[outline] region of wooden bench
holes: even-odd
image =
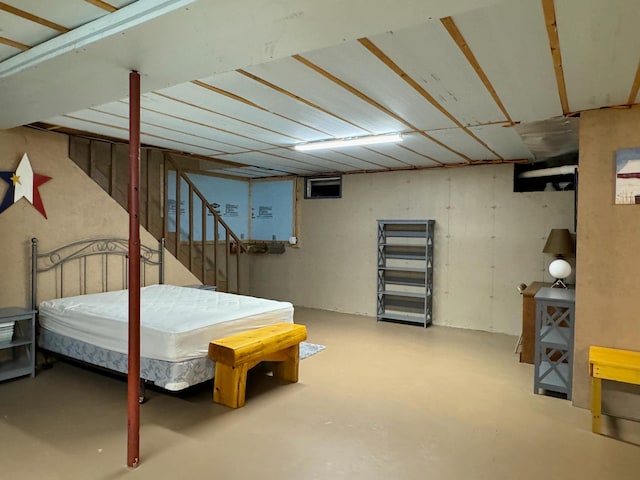
[[[589,353],[589,364],[590,374],[592,378],[592,397],[591,401],[592,423],[592,432],[597,433],[601,433],[602,395],[602,379],[627,383],[631,384],[640,385],[640,352],[595,346],[590,346]]]
[[[210,342],[208,356],[215,362],[215,370],[213,398],[214,402],[222,404],[232,408],[244,407],[247,373],[249,369],[264,361],[277,362],[273,372],[275,377],[294,383],[298,381],[299,351],[299,343],[307,338],[306,326],[302,325],[283,323],[279,323],[215,340]]]

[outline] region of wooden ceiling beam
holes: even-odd
[[[199,80],[195,80],[191,82],[191,83],[211,91],[243,103],[250,106],[258,109],[264,111],[268,112],[267,109],[245,98],[235,94],[226,90],[221,89],[210,84],[203,82]]]
[[[550,48],[554,65],[557,87],[564,115],[570,113],[563,69],[562,64],[562,58],[557,27],[555,8],[555,4],[554,0],[542,0],[542,3]]]
[[[224,155],[225,153],[214,149],[170,138],[142,131],[141,134],[150,137],[168,141],[175,143],[198,148],[205,150],[210,150],[212,156],[217,155]],[[118,126],[106,123],[75,116],[71,114],[67,114],[62,116],[63,117],[95,125],[111,128],[125,132],[128,132],[128,128]]]
[[[325,132],[313,126],[309,125],[276,112],[274,112],[251,101],[245,98],[223,89],[216,87],[215,86],[198,80],[191,81],[191,83],[219,94],[240,102],[252,107],[294,123],[313,130],[327,136],[332,136],[327,132]]]
[[[99,0],[85,0],[85,3],[86,2],[111,13],[112,13],[118,10],[116,7],[106,2]]]
[[[177,102],[197,108],[204,111],[218,115],[263,130],[285,137],[289,138],[298,142],[304,142],[304,139],[296,137],[268,128],[264,126],[243,120],[239,119],[227,114],[209,109],[206,108],[199,105],[184,101],[174,97],[164,94],[158,92],[154,92],[154,94]]]
[[[176,133],[208,141],[213,141],[227,145],[230,145],[224,142],[220,142],[214,139],[200,135],[173,128],[163,125],[147,121],[142,121],[141,124],[146,126],[157,127],[167,131]],[[87,109],[93,111],[100,113],[104,115],[108,115],[126,120],[130,117],[102,110],[98,106]],[[223,150],[218,150],[218,155],[226,155],[230,152]],[[201,147],[195,144],[191,146],[202,148],[210,148],[208,147]]]
[[[371,160],[365,159],[348,152],[349,151],[339,151],[340,154],[346,157],[352,158],[358,161],[370,164],[383,169],[388,169],[389,167],[382,165]],[[375,154],[383,155],[396,161],[400,161],[388,155],[386,155],[376,151]],[[310,152],[304,152],[305,154],[310,155]],[[351,164],[346,164],[347,166],[351,166]],[[367,149],[367,147],[363,147],[361,148]],[[321,156],[317,158],[322,158]]]
[[[293,58],[315,71],[324,77],[340,86],[367,103],[373,106],[419,134],[443,147],[453,153],[463,158],[467,162],[473,161],[464,154],[453,149],[447,145],[432,137],[409,122],[362,92],[300,55],[293,55]]]
[[[229,134],[252,141],[262,143],[274,148],[280,148],[280,146],[260,140],[235,132],[200,122],[199,122],[183,117],[166,113],[162,111],[151,109],[153,108],[143,107],[143,110],[145,110],[172,118],[203,126],[218,131]],[[176,102],[199,108],[203,110],[215,113],[193,104],[156,92],[155,94]],[[240,148],[245,148],[240,146],[221,141],[220,143],[228,144]]]
[[[429,166],[392,167],[387,170],[365,170],[342,172],[337,172],[337,174],[344,175],[353,175],[367,173],[365,174],[379,173],[383,173],[397,171],[427,170],[445,168],[456,168],[469,167],[481,165],[512,164],[520,164],[529,163],[529,160],[525,159],[516,159],[512,160],[492,160],[474,161],[470,163],[459,163],[445,164]]]
[[[304,104],[312,108],[320,111],[330,116],[361,130],[365,131],[367,133],[372,134],[373,132],[343,118],[318,105],[303,98],[276,85],[246,71],[238,68],[237,72],[253,80],[278,92]]]
[[[440,20],[443,25],[476,73],[495,102],[509,123],[513,125],[514,123],[492,84],[479,63],[465,39],[452,18],[450,17],[445,17]]]
[[[473,133],[470,129],[465,126],[447,110],[430,94],[423,87],[401,68],[376,45],[368,38],[357,39],[366,49],[380,60],[395,73],[399,76],[439,111],[453,122],[458,127],[462,129],[465,133],[473,138],[485,148],[492,153],[499,159],[503,159],[500,155],[492,149],[483,141]],[[462,156],[468,161],[473,161],[459,152],[446,147],[450,150]],[[445,144],[438,142],[443,147]]]
[[[444,163],[433,158],[425,154],[419,152],[410,148],[405,145],[400,144],[399,147],[407,150],[424,158],[431,161],[435,162],[435,163],[440,165],[444,165]],[[407,162],[402,162],[405,163]]]
[[[95,133],[83,130],[56,125],[43,122],[35,122],[25,126],[39,130],[54,131],[61,134],[85,138],[91,140],[102,141],[120,145],[126,145],[128,140]],[[249,166],[245,164],[206,156],[205,155],[169,149],[164,147],[160,147],[148,144],[141,144],[142,148],[152,149],[167,152],[173,155],[178,155],[208,161],[214,161],[220,164],[226,164],[230,168],[244,168]]]
[[[314,163],[310,163],[283,155],[269,151],[262,152],[267,155],[291,161],[300,163],[306,166],[314,167]],[[316,158],[323,161],[332,163],[343,166],[351,166],[334,160],[324,158],[318,155],[312,155],[305,152],[303,154],[312,158],[310,159]]]
[[[0,36],[0,43],[3,44],[10,46],[23,51],[29,50],[31,47],[25,44],[3,37]]]
[[[363,149],[371,152],[378,155],[383,156],[397,162],[407,166],[411,166],[411,165],[387,153],[381,152],[374,149],[375,145],[373,146],[362,146],[361,148]],[[377,164],[377,163],[370,161],[366,160],[370,163],[380,166],[384,168],[391,168],[386,166]],[[401,146],[403,145],[399,145],[397,146]]]
[[[4,11],[11,14],[18,16],[22,18],[33,22],[57,31],[61,33],[66,33],[70,31],[70,29],[30,13],[7,4],[3,2],[0,2],[0,10]]]

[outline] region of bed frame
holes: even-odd
[[[47,276],[54,286],[47,297],[52,298],[128,289],[128,240],[119,238],[100,238],[77,241],[43,253],[38,253],[38,238],[32,238],[31,253],[31,309],[38,310],[38,281],[41,276]],[[141,286],[154,283],[164,284],[164,238],[155,249],[144,245],[140,246]],[[106,350],[97,351],[103,363],[93,362],[87,357],[80,355],[69,356],[61,353],[61,349],[49,349],[40,347],[48,354],[59,356],[104,370],[126,375],[126,355]],[[64,338],[41,330],[40,335],[45,336],[50,345],[62,345]],[[153,382],[153,372],[146,378],[141,377],[140,394],[140,402],[145,401],[145,385]],[[78,341],[78,353],[87,354],[92,346]],[[149,370],[156,365],[146,359],[141,359],[143,368]],[[45,353],[45,368],[50,368],[50,362]],[[150,273],[157,269],[157,277]]]
[[[97,290],[101,292],[128,288],[128,240],[117,238],[103,238],[83,240],[64,245],[48,252],[38,253],[38,238],[32,238],[31,259],[31,301],[32,309],[36,310],[38,303],[38,282],[39,274],[51,271],[55,285],[54,298],[63,298],[68,291],[70,295],[79,295],[89,293],[88,284],[88,265],[90,257],[97,257],[99,269],[99,279],[102,287]],[[141,244],[141,286],[147,285],[147,270],[157,268],[158,272],[157,283],[164,284],[164,238],[156,249]],[[110,258],[121,258],[118,266],[120,281],[114,285],[113,279],[114,275],[109,276],[109,267],[114,265]],[[66,285],[73,277],[77,277],[77,284],[70,287]],[[72,275],[64,275],[72,268]]]
[[[32,305],[36,311],[41,300],[127,289],[128,240],[108,238],[75,242],[45,253],[38,253],[38,240],[32,239]],[[201,357],[191,358],[181,361],[169,361],[144,357],[140,359],[141,396],[140,401],[144,401],[145,385],[153,385],[168,391],[177,392],[213,379],[215,364],[206,354]],[[128,359],[127,355],[48,330],[45,325],[39,329],[38,348],[47,355],[69,359],[95,368],[126,375]],[[141,247],[141,285],[146,286],[146,280],[153,276],[146,271],[158,268],[158,280],[149,283],[164,283],[163,255],[164,243],[160,242],[159,249]]]

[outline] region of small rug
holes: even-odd
[[[300,342],[300,359],[302,360],[311,356],[327,348],[323,345],[306,342]]]

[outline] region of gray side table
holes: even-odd
[[[35,373],[35,315],[37,311],[18,307],[2,307],[0,311],[0,332],[5,332],[13,327],[13,334],[0,342],[0,381],[27,375],[34,377]]]
[[[566,394],[567,400],[571,400],[572,392],[573,350],[574,338],[575,310],[575,290],[560,288],[541,288],[535,296],[536,304],[536,322],[534,390],[536,394],[541,390]]]

